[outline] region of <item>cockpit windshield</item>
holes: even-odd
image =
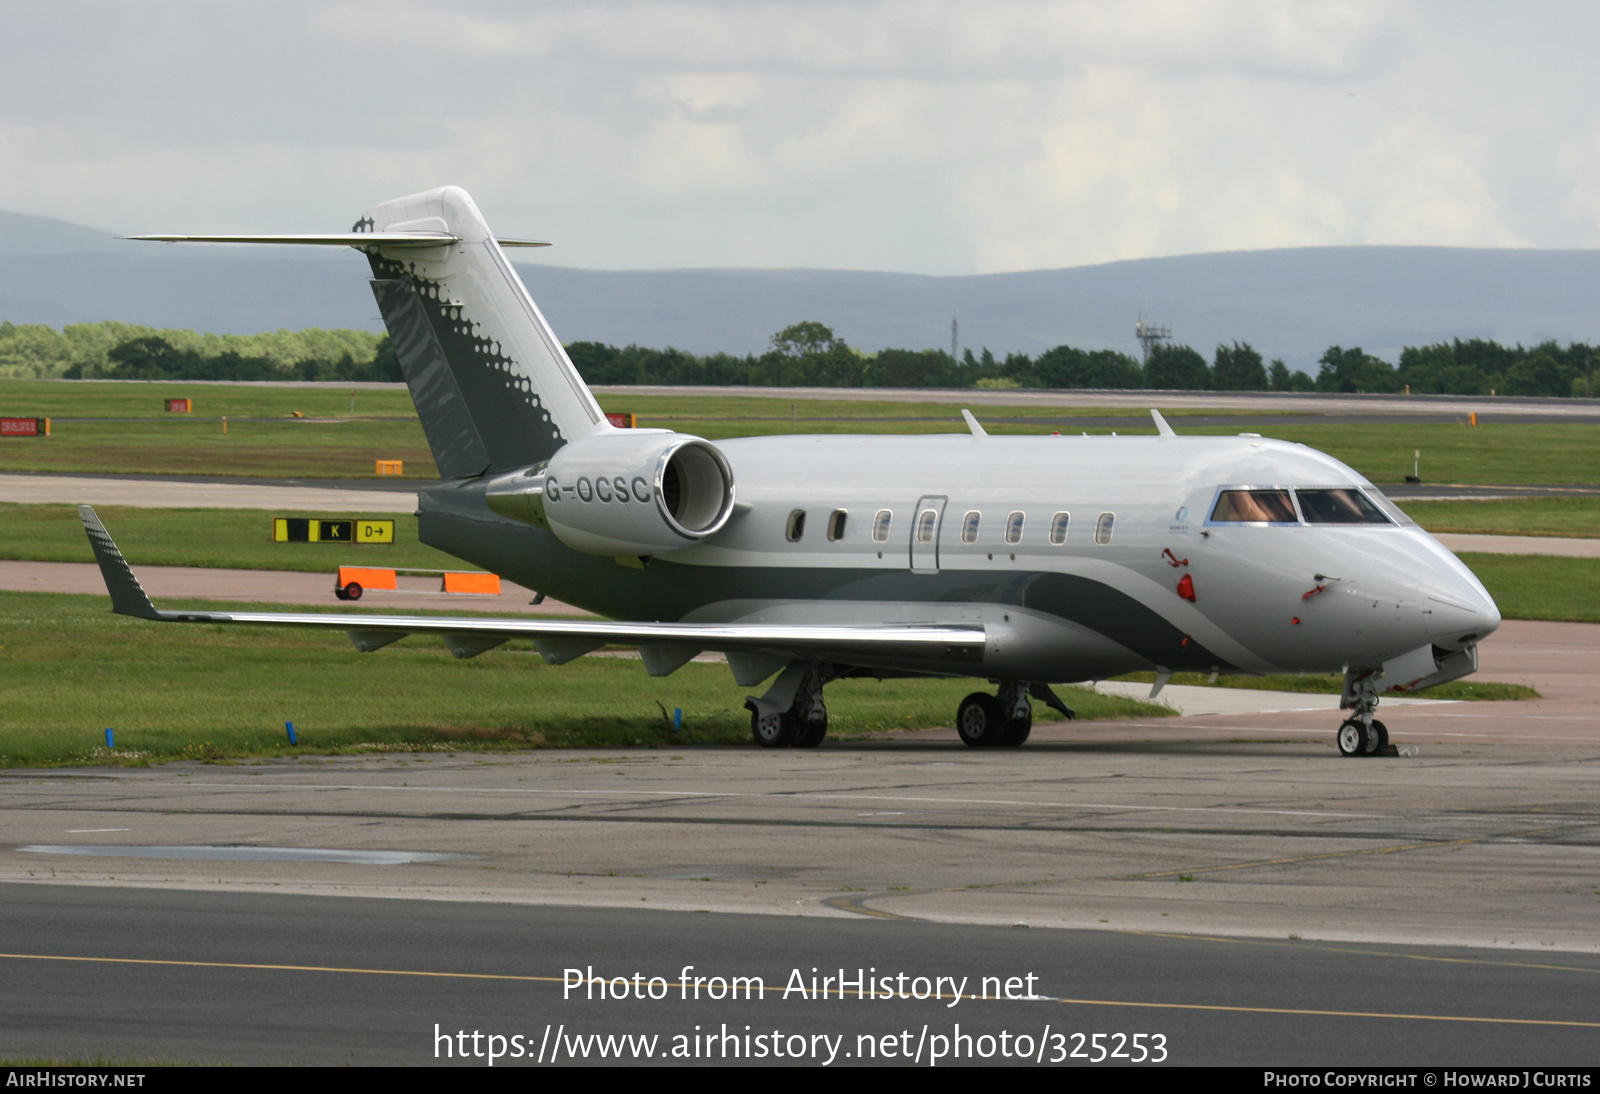
[[[1300,523],[1287,490],[1276,489],[1222,490],[1210,517],[1210,521],[1236,523]]]
[[[1338,489],[1299,489],[1295,491],[1306,522],[1313,524],[1391,524],[1390,518],[1358,489]]]
[[[1351,524],[1386,525],[1411,523],[1400,510],[1375,490],[1372,497],[1361,489],[1350,487],[1223,487],[1218,493],[1207,524],[1295,525],[1302,524]]]

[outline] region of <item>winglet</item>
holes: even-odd
[[[82,504],[78,509],[87,535],[111,597],[114,613],[159,620],[160,614],[155,608],[92,507]]]
[[[986,432],[978,421],[969,409],[962,409],[961,412],[973,436],[982,437],[987,436]]]
[[[1157,428],[1159,435],[1165,437],[1176,436],[1175,432],[1163,417],[1157,409],[1151,407],[1150,412]]]

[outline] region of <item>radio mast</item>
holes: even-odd
[[[1144,362],[1147,363],[1152,352],[1161,342],[1171,340],[1173,333],[1172,324],[1145,323],[1141,312],[1135,326],[1136,336],[1141,344]]]

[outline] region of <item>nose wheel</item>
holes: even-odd
[[[1347,757],[1373,756],[1381,754],[1390,744],[1384,723],[1374,720],[1368,725],[1357,719],[1352,718],[1341,725],[1337,734],[1337,743],[1340,754]]]
[[[1355,713],[1339,726],[1336,736],[1336,744],[1341,755],[1349,758],[1396,754],[1391,747],[1386,725],[1372,716],[1378,704],[1376,684],[1377,672],[1347,672],[1341,704],[1342,709],[1353,709]]]

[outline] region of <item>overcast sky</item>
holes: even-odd
[[[1432,3],[1247,0],[1074,3],[1067,0],[574,3],[69,2],[0,2],[0,209],[53,216],[118,231],[342,231],[371,203],[449,182],[470,189],[497,232],[554,239],[544,261],[598,269],[724,266],[857,268],[938,274],[1012,271],[1204,251],[1340,244],[1597,247],[1600,234],[1600,7],[1575,3]]]

